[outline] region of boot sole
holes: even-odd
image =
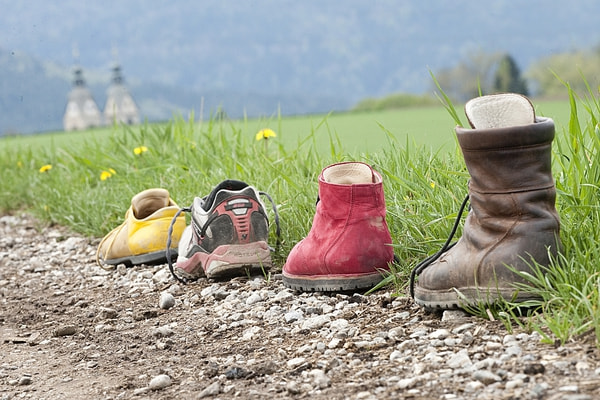
[[[112,259],[106,259],[102,260],[103,263],[109,265],[115,265],[123,264],[127,267],[131,267],[135,265],[156,265],[163,264],[167,263],[166,250],[161,250],[155,252],[147,253],[139,255],[132,255],[130,256]],[[177,249],[172,247],[171,252],[171,256],[172,260],[175,260],[177,256]]]
[[[517,294],[513,288],[503,289],[488,290],[480,288],[465,288],[441,292],[439,291],[432,291],[416,287],[414,301],[419,305],[430,311],[450,309],[462,309],[466,307],[476,307],[480,305],[489,305],[504,300],[513,303],[523,303],[532,300],[540,300],[541,298],[531,293],[520,291]],[[463,295],[460,296],[457,291]]]
[[[181,258],[177,261],[176,270],[184,277],[190,279],[197,279],[200,277],[205,276],[210,279],[220,279],[249,274],[251,275],[264,272],[271,267],[270,250],[266,242],[254,242],[249,244],[237,245],[223,245],[218,247],[211,253],[196,252],[190,258],[183,260]]]
[[[358,289],[368,289],[373,287],[379,283],[384,278],[380,273],[376,273],[356,275],[329,275],[324,277],[316,276],[299,276],[287,274],[283,272],[282,280],[284,285],[294,290],[313,292],[323,292],[352,291]]]

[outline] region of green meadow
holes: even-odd
[[[309,232],[317,194],[317,178],[322,168],[335,162],[355,160],[369,163],[383,175],[387,209],[387,218],[399,263],[393,266],[394,273],[382,279],[396,296],[406,296],[409,272],[417,263],[438,250],[447,238],[467,190],[468,174],[452,133],[456,122],[444,106],[403,109],[368,113],[336,113],[296,117],[272,116],[254,119],[226,120],[175,117],[167,123],[120,126],[82,132],[58,132],[0,139],[0,214],[26,212],[36,215],[43,223],[61,224],[89,237],[100,238],[121,222],[134,194],[151,187],[165,187],[180,206],[189,206],[195,196],[204,196],[222,180],[230,178],[242,180],[270,194],[278,206],[282,230],[282,243],[273,256],[279,269],[292,247]],[[556,138],[553,148],[553,170],[558,194],[557,208],[561,217],[561,236],[565,251],[547,268],[537,265],[538,273],[530,279],[543,300],[528,304],[526,310],[507,302],[469,311],[487,318],[491,315],[503,322],[509,331],[516,325],[540,332],[550,344],[593,333],[600,344],[600,274],[595,260],[600,259],[600,145],[600,104],[595,97],[580,99],[569,90],[570,101],[536,102],[537,114],[553,118],[556,124]],[[276,132],[276,137],[257,141],[256,133],[267,127]],[[457,105],[458,114],[462,117],[461,106]],[[271,239],[276,242],[272,228]]]
[[[343,113],[287,117],[275,114],[269,117],[224,121],[220,123],[236,130],[240,130],[250,141],[259,130],[268,127],[276,131],[278,135],[277,140],[289,149],[299,145],[309,138],[315,144],[318,151],[327,152],[330,147],[330,137],[335,137],[343,151],[350,153],[376,152],[388,145],[390,136],[400,143],[414,144],[436,150],[441,149],[448,150],[455,146],[453,130],[455,123],[443,107],[410,107],[401,109],[371,112]],[[93,140],[99,141],[110,140],[111,134],[127,134],[126,128],[112,127],[79,132],[51,132],[40,134],[7,137],[0,140],[0,148],[32,149],[80,145]],[[545,101],[536,104],[537,114],[555,119],[558,129],[567,127],[570,112],[568,102],[564,101]],[[213,121],[205,121],[196,118],[197,125],[216,123]],[[164,127],[169,124],[152,124],[156,127]]]

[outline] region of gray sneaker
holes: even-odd
[[[271,267],[271,249],[268,244],[269,230],[269,221],[264,205],[260,199],[260,194],[265,196],[272,202],[277,228],[277,237],[279,238],[279,220],[276,207],[271,198],[266,193],[258,191],[244,182],[235,180],[225,180],[214,188],[210,194],[202,198],[196,196],[191,207],[179,211],[191,212],[191,224],[186,227],[179,242],[178,256],[174,267],[169,263],[170,270],[177,280],[182,280],[179,276],[187,280],[193,280],[205,276],[212,279],[220,279],[266,271]]]

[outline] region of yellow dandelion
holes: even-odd
[[[23,163],[19,160],[17,163],[17,167],[20,168],[24,167],[23,166]]]
[[[431,181],[433,182],[430,182],[430,186],[433,190],[434,189],[436,185],[435,182]]]
[[[39,171],[40,173],[44,173],[52,169],[52,165],[48,164],[44,165],[39,169]]]
[[[103,181],[104,181],[112,177],[112,176],[114,174],[109,171],[105,171],[103,170],[100,175],[100,180]],[[114,171],[113,169],[112,171]]]
[[[258,141],[264,139],[268,139],[272,137],[276,137],[277,136],[275,132],[272,130],[267,128],[259,131],[256,135],[256,140]]]
[[[143,153],[148,151],[148,148],[145,146],[140,146],[135,148],[134,147],[133,151],[135,155],[139,155]]]

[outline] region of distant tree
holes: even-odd
[[[584,95],[588,93],[588,87],[595,91],[600,85],[600,46],[595,49],[590,51],[581,51],[581,50],[555,54],[541,59],[532,64],[525,74],[532,90],[535,95],[550,98],[565,97],[567,93],[565,86],[566,82],[578,95]]]
[[[499,53],[487,53],[483,51],[477,51],[470,54],[467,59],[460,62],[454,67],[442,70],[434,73],[436,79],[446,94],[455,101],[463,102],[479,95],[491,92],[493,89],[494,70],[501,56]]]
[[[505,54],[498,63],[494,78],[493,90],[496,92],[502,92],[517,93],[525,95],[529,95],[526,80],[522,78],[521,73],[515,61],[509,54]]]

